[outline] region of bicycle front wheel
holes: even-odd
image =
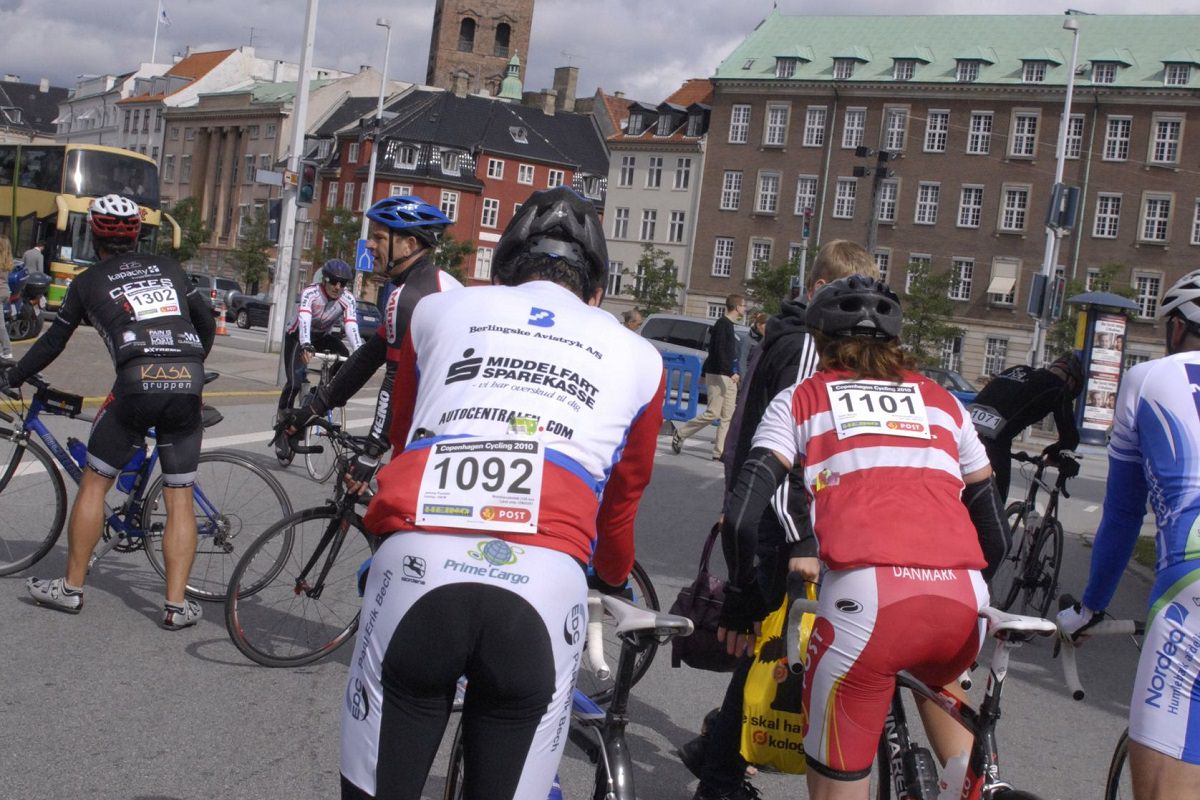
[[[621,642],[615,631],[615,619],[605,612],[604,623],[604,652],[609,660],[612,674],[604,680],[587,667],[585,659],[578,672],[576,686],[598,704],[605,704],[611,697],[616,675],[615,659],[621,648]],[[635,562],[629,578],[628,587],[630,594],[625,597],[637,604],[654,611],[660,611],[659,599],[648,574],[639,563]],[[633,685],[637,683],[645,674],[653,661],[658,645],[656,641],[637,655],[633,675]]]
[[[306,469],[310,477],[318,483],[324,483],[332,476],[337,462],[338,450],[326,429],[316,425],[306,428],[303,444],[306,448],[321,447],[321,453],[305,453],[304,458]],[[345,411],[343,407],[330,410],[327,419],[345,431]]]
[[[3,467],[0,471],[0,556],[0,576],[12,574],[30,566],[46,555],[60,536],[64,525],[67,503],[65,485],[56,465],[42,445],[30,440],[19,442],[0,439],[0,447],[6,448]]]
[[[1115,748],[1110,764],[1106,783],[1105,800],[1133,800],[1132,780],[1128,766],[1128,728],[1122,734]]]
[[[292,510],[286,493],[275,477],[243,455],[229,451],[212,451],[200,454],[193,491],[193,507],[198,531],[197,550],[186,588],[187,595],[201,600],[218,601],[225,599],[231,577],[238,560],[255,539],[271,526],[290,515]],[[166,525],[166,506],[163,496],[163,482],[160,476],[145,495],[141,524],[146,552],[152,566],[159,575],[165,577],[165,564],[163,558],[163,535]]]
[[[1024,565],[1019,604],[1017,613],[1032,616],[1045,617],[1055,600],[1063,556],[1063,528],[1056,519],[1044,519]]]
[[[245,553],[232,575],[226,600],[226,627],[236,647],[251,660],[268,667],[300,666],[321,659],[352,638],[357,628],[361,601],[358,588],[358,569],[370,558],[377,543],[356,513],[341,514],[331,505],[301,511],[271,527]]]
[[[1010,504],[1005,511],[1011,534],[1011,543],[1008,551],[998,566],[989,584],[991,605],[1006,612],[1016,599],[1020,589],[1020,577],[1030,537],[1025,525],[1026,515],[1026,503],[1019,501]]]
[[[463,728],[460,720],[456,728],[451,748],[445,786],[443,793],[443,800],[462,800],[463,794],[464,761],[463,738]]]

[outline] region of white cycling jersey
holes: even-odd
[[[307,286],[302,292],[296,316],[288,327],[287,333],[297,333],[301,345],[309,344],[313,333],[326,333],[341,322],[352,353],[362,345],[357,321],[356,300],[349,291],[343,290],[337,299],[330,299],[319,282]]]

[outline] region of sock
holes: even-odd
[[[67,582],[64,577],[62,585],[64,593],[73,595],[77,594],[81,594],[83,590],[83,586],[77,587],[72,585]]]

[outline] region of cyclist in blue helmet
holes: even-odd
[[[289,436],[295,435],[315,416],[323,416],[328,409],[344,405],[386,361],[387,367],[378,397],[375,416],[370,432],[372,443],[353,470],[357,480],[363,483],[372,476],[389,444],[388,434],[392,419],[391,398],[399,353],[414,306],[425,295],[462,286],[455,278],[437,267],[432,259],[434,251],[451,220],[437,208],[414,196],[394,196],[377,201],[366,213],[371,225],[366,247],[373,253],[375,270],[386,275],[395,287],[387,297],[383,323],[374,337],[352,355],[329,385],[321,389],[312,402],[281,417],[278,428]]]

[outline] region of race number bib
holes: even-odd
[[[837,435],[840,440],[862,434],[876,434],[926,439],[932,438],[926,408],[918,385],[869,380],[832,382],[826,385]]]
[[[995,438],[1006,425],[1006,420],[993,407],[972,404],[968,409],[973,423],[979,435],[988,438]]]
[[[513,438],[450,440],[432,445],[418,492],[416,524],[487,531],[504,531],[531,534],[536,532],[540,505],[544,456],[542,443],[528,438]]]
[[[169,285],[152,286],[126,287],[125,296],[133,310],[136,321],[145,321],[167,316],[178,316],[180,312],[180,306],[177,293],[174,287]]]

